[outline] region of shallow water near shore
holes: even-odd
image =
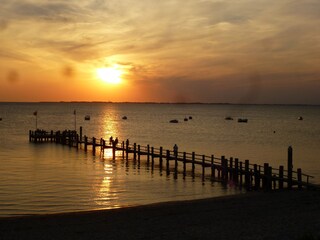
[[[176,143],[180,151],[193,152],[216,156],[237,157],[241,160],[249,159],[253,163],[262,164],[267,161],[272,167],[286,166],[288,145],[293,147],[294,161],[294,169],[302,168],[303,172],[314,176],[313,182],[320,183],[320,148],[320,106],[314,106],[228,105],[196,104],[126,104],[104,103],[0,103],[0,163],[0,216],[7,216],[64,212],[116,208],[131,205],[139,205],[158,202],[204,198],[239,193],[240,190],[208,181],[202,182],[200,177],[193,178],[188,175],[184,180],[181,174],[175,180],[172,173],[167,176],[165,172],[161,172],[156,164],[154,170],[142,160],[140,166],[132,160],[126,161],[119,155],[114,162],[107,151],[104,158],[79,150],[51,143],[33,144],[28,142],[28,131],[36,127],[34,112],[37,111],[37,127],[46,130],[62,130],[83,127],[83,134],[88,136],[107,139],[111,136],[118,137],[120,141],[128,139],[138,144],[171,149]],[[236,118],[247,118],[249,123],[238,123]],[[169,124],[171,119],[179,119],[179,124]],[[85,115],[91,115],[91,121],[84,121]],[[234,121],[225,121],[226,116],[234,117]],[[183,121],[190,116],[193,118],[188,121]],[[128,120],[123,120],[122,116],[127,116]],[[297,120],[299,116],[303,117],[302,121]]]

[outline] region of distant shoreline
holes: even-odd
[[[264,103],[217,103],[195,102],[124,102],[102,101],[44,101],[24,102],[20,102],[0,101],[0,103],[17,104],[54,104],[77,103],[75,104],[82,103],[104,104],[149,104],[170,105],[168,104],[177,105],[233,105],[238,106],[236,105],[242,106],[246,105],[259,106],[310,106],[319,107],[320,105],[320,104],[284,104]]]

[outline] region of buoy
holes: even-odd
[[[170,123],[178,123],[178,120],[176,119],[172,119],[174,120],[170,120]]]

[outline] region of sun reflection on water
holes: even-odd
[[[104,163],[104,175],[101,180],[100,184],[97,184],[96,188],[97,188],[95,192],[96,192],[95,203],[100,206],[103,206],[103,208],[116,208],[120,207],[120,205],[116,203],[119,198],[117,191],[114,185],[114,166],[110,163]]]
[[[112,159],[113,155],[112,150],[111,148],[107,148],[102,151],[104,151],[103,154],[103,159]]]
[[[101,156],[104,164],[103,175],[99,177],[98,184],[94,185],[95,191],[95,198],[94,200],[97,205],[105,209],[113,208],[117,208],[121,207],[120,203],[120,197],[119,193],[121,192],[121,186],[117,187],[116,160],[112,160],[113,156],[112,148],[105,148]],[[111,105],[102,112],[102,124],[101,128],[103,137],[107,146],[111,146],[110,137],[112,136],[114,140],[119,134],[119,115],[118,110],[115,106]],[[118,156],[122,153],[120,151],[116,152],[116,156]]]

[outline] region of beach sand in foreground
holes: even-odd
[[[0,218],[0,239],[65,239],[88,239],[92,240],[97,239],[192,239],[297,239],[320,239],[320,191],[295,191],[259,192],[247,193],[238,195],[199,200],[162,203],[143,206],[98,211],[25,217],[5,218]]]

